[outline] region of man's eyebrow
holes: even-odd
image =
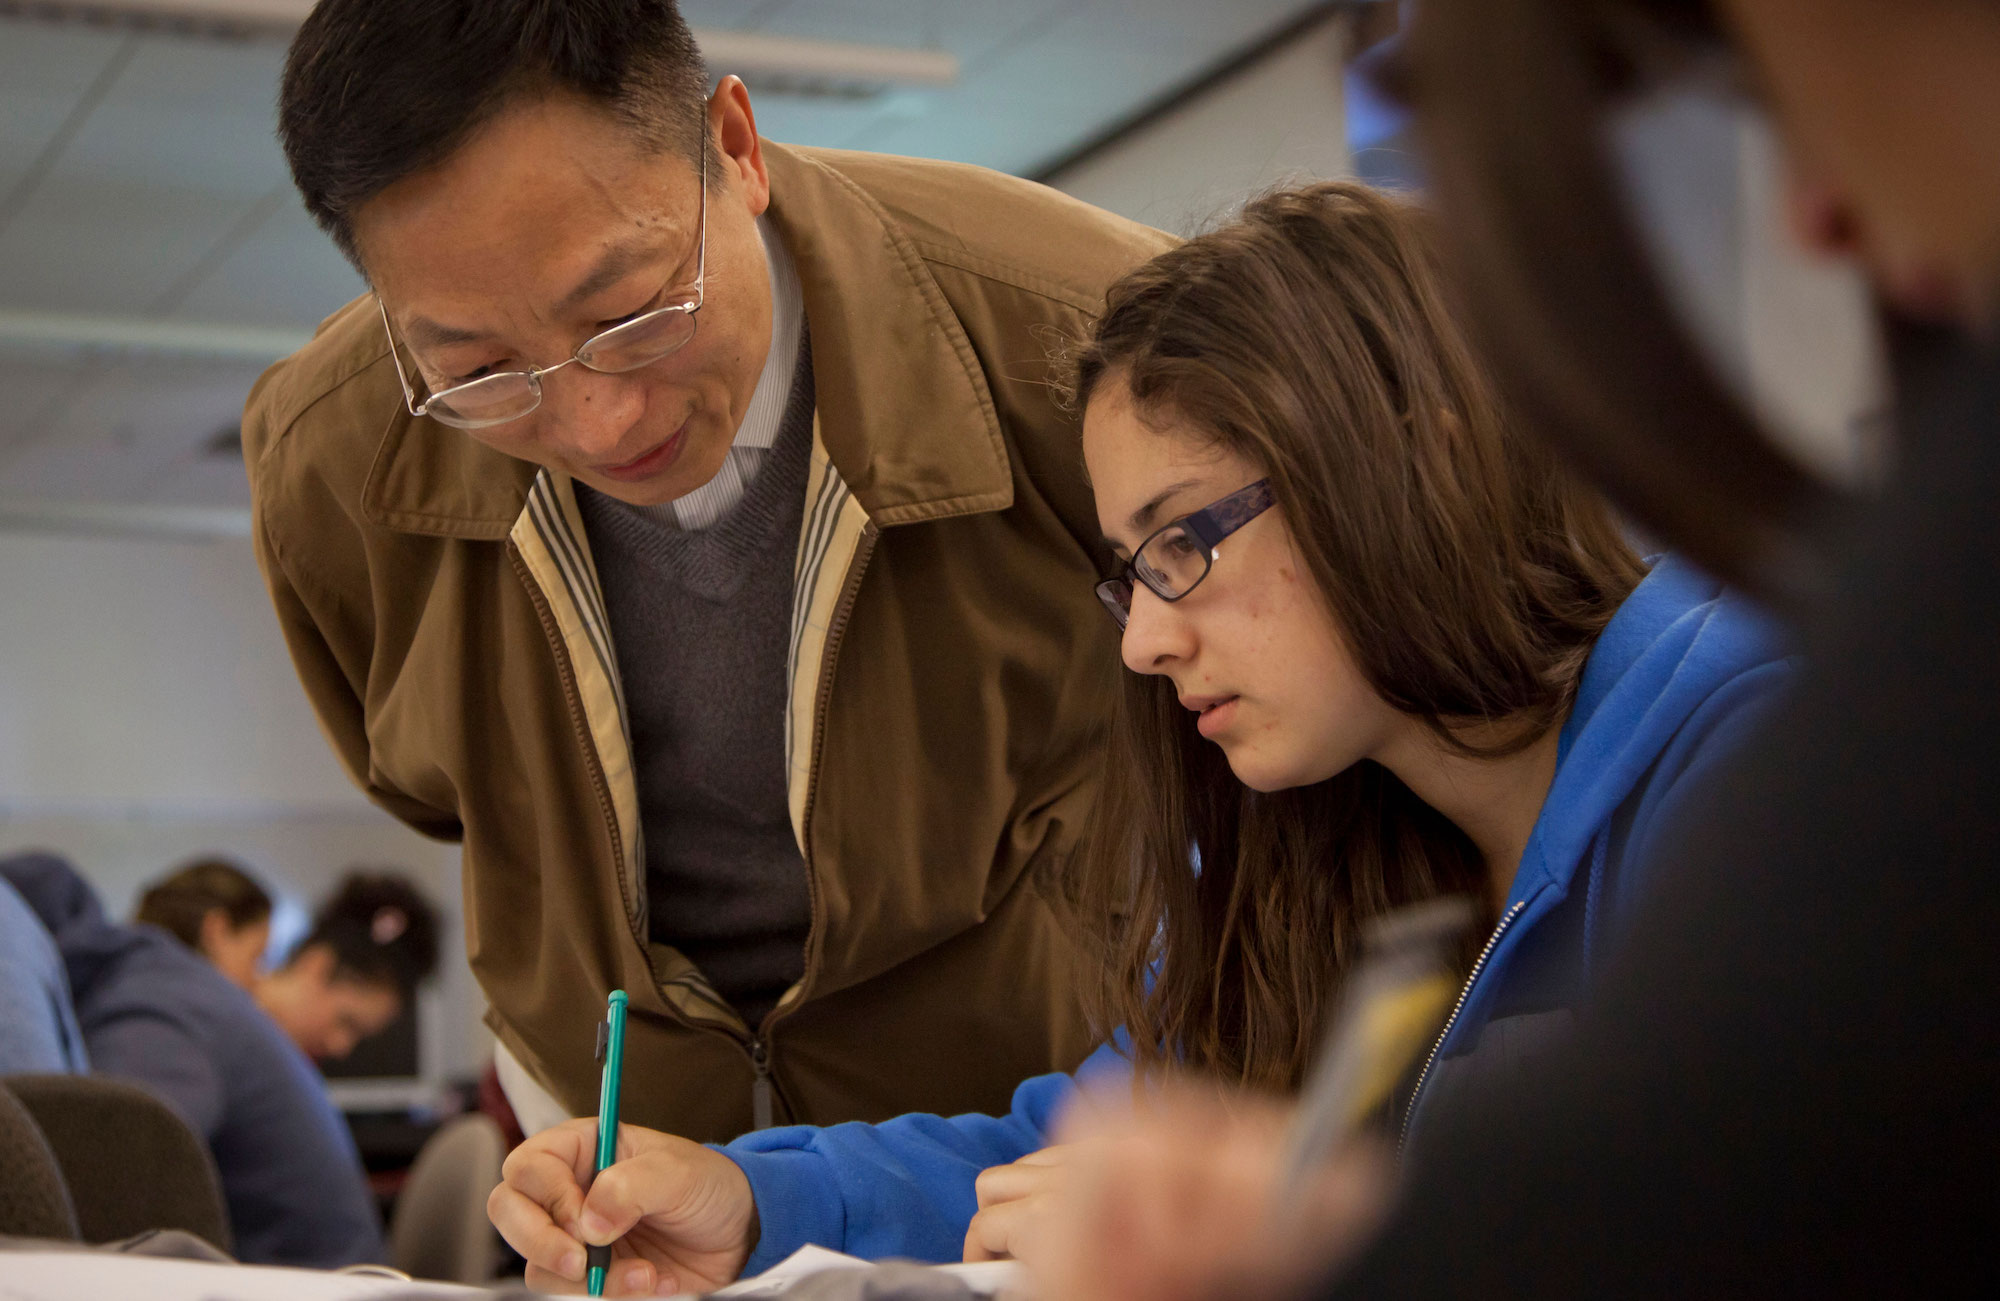
[[[618,281],[638,266],[657,259],[661,250],[649,241],[634,240],[610,247],[593,268],[557,305],[555,310],[559,313],[569,310]]]
[[[486,332],[445,325],[423,316],[418,316],[411,319],[403,330],[406,338],[411,344],[438,347],[479,341],[488,337]]]

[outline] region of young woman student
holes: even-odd
[[[1673,558],[1642,563],[1597,500],[1576,488],[1535,440],[1508,420],[1446,311],[1423,218],[1401,203],[1351,184],[1327,184],[1259,199],[1236,222],[1166,253],[1120,282],[1075,368],[1085,456],[1103,532],[1126,562],[1098,591],[1123,632],[1124,690],[1093,837],[1073,872],[1073,901],[1101,965],[1091,996],[1102,1025],[1123,1030],[1078,1073],[1135,1068],[1143,1079],[1177,1071],[1281,1093],[1297,1089],[1364,922],[1392,907],[1454,892],[1484,899],[1493,925],[1459,1008],[1397,1118],[1410,1138],[1471,1079],[1510,1068],[1559,1035],[1643,885],[1638,868],[1686,791],[1776,695],[1790,669],[1759,617],[1714,582]],[[1020,1085],[1011,1113],[760,1131],[716,1150],[627,1126],[618,1163],[590,1184],[594,1121],[579,1120],[536,1136],[512,1155],[489,1209],[541,1288],[578,1287],[586,1242],[618,1241],[613,1293],[703,1289],[773,1263],[807,1241],[865,1255],[944,1259],[1018,1252],[1041,1193],[1062,1178],[1062,1153],[1037,1151],[1075,1079],[1053,1074]]]

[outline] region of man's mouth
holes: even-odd
[[[631,461],[617,465],[600,467],[599,472],[608,478],[624,482],[638,481],[656,476],[673,464],[685,444],[688,425],[685,421],[668,439]]]

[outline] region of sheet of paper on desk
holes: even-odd
[[[92,1252],[55,1252],[0,1253],[0,1301],[273,1301],[472,1301],[492,1295],[480,1289],[440,1284],[416,1283],[377,1276],[237,1265]]]
[[[867,1269],[871,1262],[809,1244],[763,1273],[710,1294],[718,1298],[755,1298],[780,1296],[800,1280],[830,1270]],[[1011,1260],[968,1264],[941,1265],[929,1267],[959,1278],[979,1297],[998,1297],[1018,1282],[1019,1267]]]

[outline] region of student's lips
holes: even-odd
[[[1185,698],[1181,701],[1184,706],[1198,713],[1197,728],[1204,737],[1212,739],[1233,721],[1240,697],[1231,695],[1207,697]]]
[[[664,442],[634,460],[620,465],[600,467],[599,472],[608,478],[625,482],[644,480],[660,473],[670,466],[677,458],[685,442],[688,427],[685,423]]]

